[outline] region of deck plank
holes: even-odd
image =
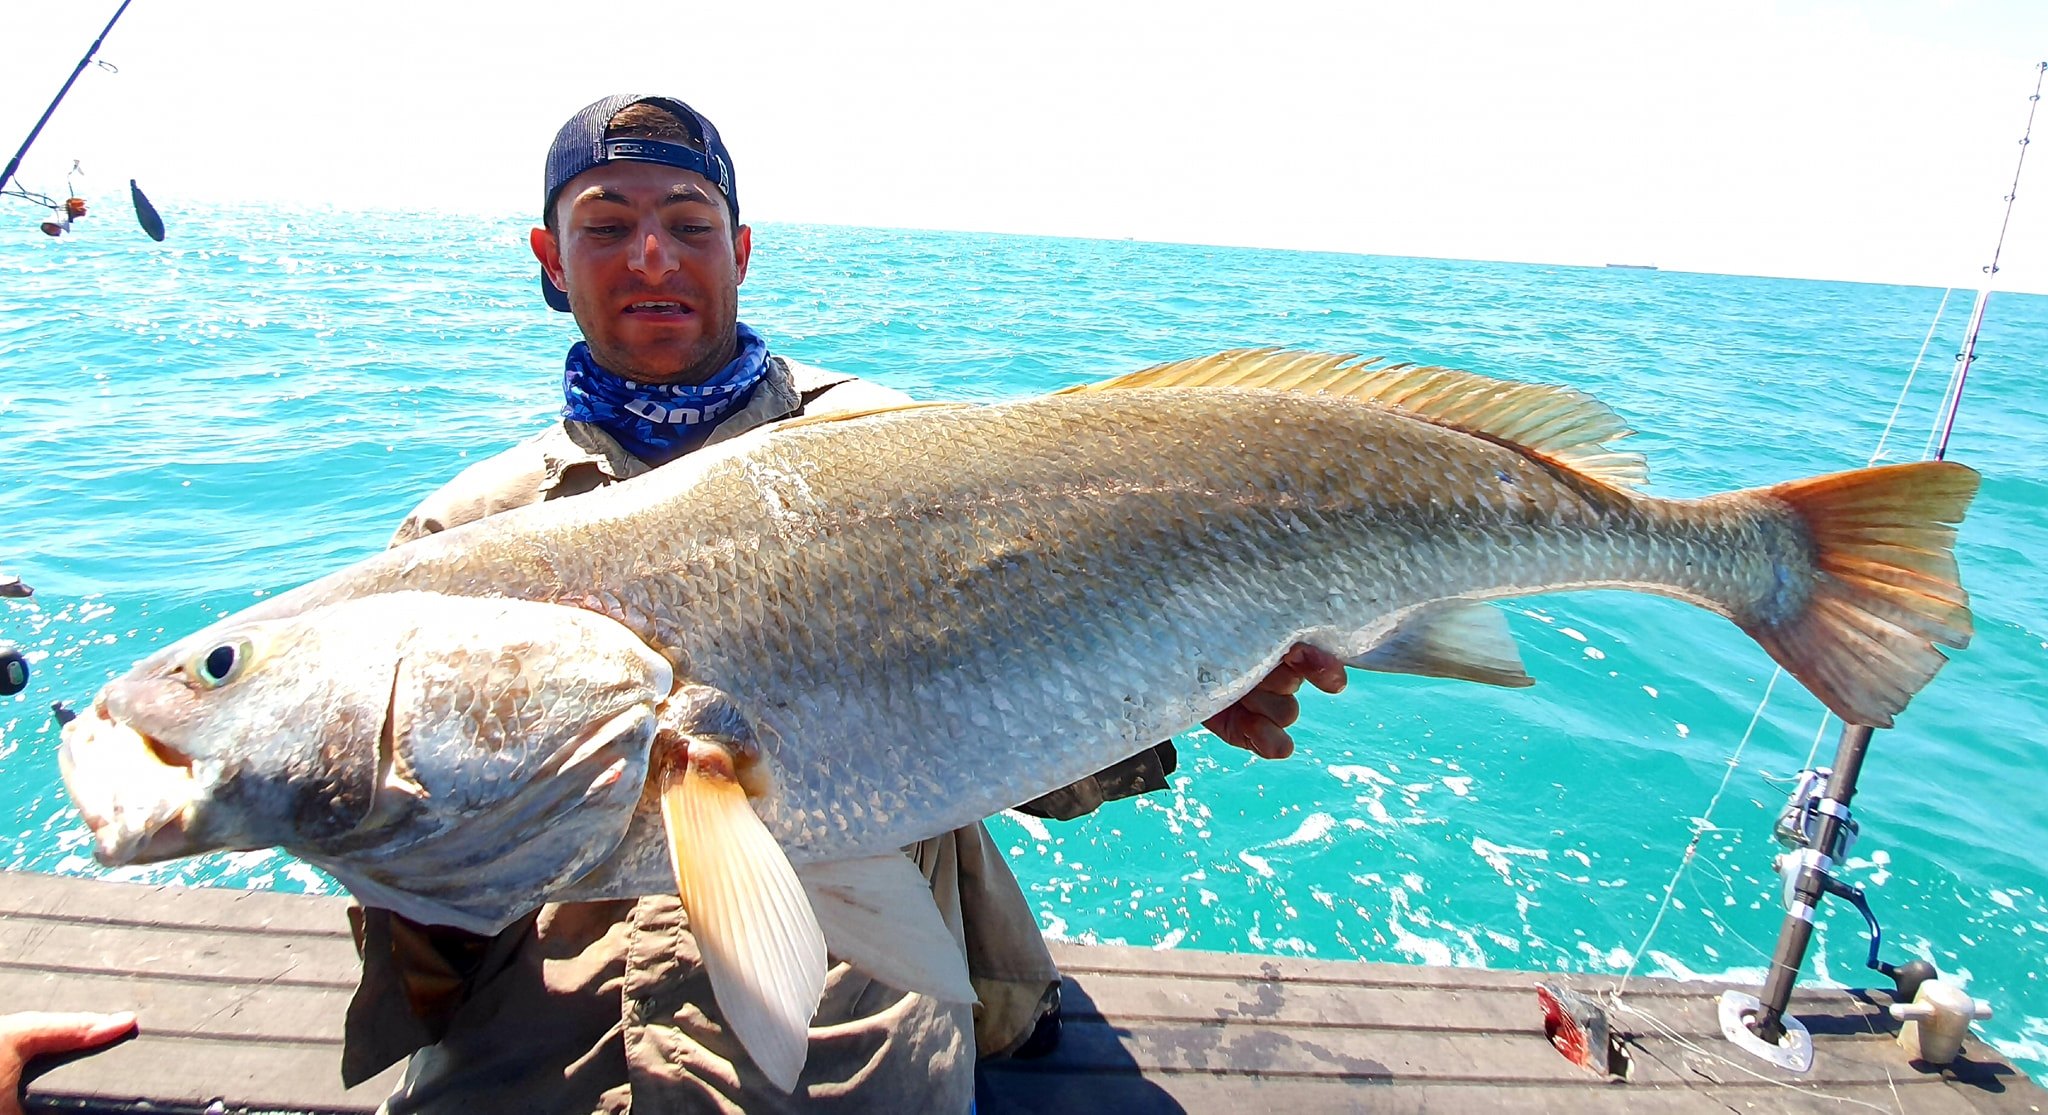
[[[233,933],[280,932],[348,937],[344,899],[258,891],[119,883],[92,885],[94,880],[26,872],[0,872],[0,916],[37,915],[120,923],[183,926]]]
[[[1839,1112],[1855,1105],[1947,1115],[2048,1112],[2048,1095],[1974,1039],[1956,1068],[1936,1073],[1908,1064],[1893,1041],[1885,994],[1803,988],[1793,1011],[1814,1031],[1821,1050],[1814,1073],[1796,1078],[1745,1059],[1720,1042],[1713,1001],[1719,986],[1654,979],[1632,981],[1627,999],[1678,1039],[1627,1013],[1616,1015],[1617,1028],[1633,1035],[1636,1072],[1628,1084],[1606,1083],[1564,1062],[1541,1033],[1533,982],[1553,978],[1598,996],[1612,977],[1422,967],[1054,943],[1064,974],[1064,1039],[1050,1058],[983,1065],[979,1104],[984,1115],[1103,1110],[1129,1115],[1182,1111],[1484,1111],[1688,1114],[1707,1111]],[[0,872],[0,1009],[136,1009],[143,1035],[110,1051],[57,1067],[33,1083],[33,1101],[84,1110],[198,1112],[217,1098],[235,1107],[338,1113],[371,1112],[396,1079],[397,1069],[353,1091],[340,1088],[339,1067],[342,1017],[358,971],[342,899],[165,887]]]
[[[354,1089],[343,1089],[339,1069],[339,1045],[294,1045],[219,1039],[144,1036],[47,1073],[31,1085],[30,1096],[47,1108],[65,1101],[98,1101],[95,1110],[186,1108],[196,1111],[219,1099],[230,1109],[249,1108],[268,1111],[372,1113],[397,1084],[401,1071],[394,1069]]]
[[[1123,1071],[1226,1074],[1254,1069],[1265,1076],[1318,1076],[1388,1082],[1434,1082],[1541,1087],[1578,1085],[1589,1078],[1557,1053],[1538,1029],[1467,1033],[1219,1024],[1086,1022],[1066,1025],[1059,1053],[1061,1065],[1080,1072]],[[1643,1045],[1657,1056],[1636,1055],[1635,1083],[1661,1086],[1693,1082],[1704,1075],[1733,1088],[1771,1087],[1771,1080],[1826,1087],[1912,1082],[1913,1086],[1942,1082],[1940,1076],[1911,1072],[1889,1042],[1873,1041],[1830,1043],[1809,1074],[1801,1076],[1739,1062],[1702,1057],[1671,1044],[1650,1040]]]
[[[0,969],[0,1001],[9,1010],[71,1011],[93,1003],[93,1009],[132,1010],[148,1021],[148,1033],[155,1035],[295,1043],[323,1043],[339,1047],[344,1016],[350,995],[349,989],[268,986],[260,984],[225,984],[195,987],[190,981],[154,978],[126,973],[75,974]]]
[[[1904,1111],[1916,1115],[1983,1115],[1988,1111],[1945,1089],[1892,1090],[1884,1086],[1833,1087],[1824,1094],[1779,1090],[1734,1096],[1702,1094],[1699,1090],[1598,1084],[1505,1090],[1493,1085],[1416,1084],[1334,1079],[1275,1079],[1259,1077],[1161,1074],[1148,1076],[1084,1074],[1007,1065],[983,1069],[976,1115],[1071,1115],[1076,1112],[1114,1112],[1118,1115],[1173,1115],[1179,1113],[1283,1112],[1287,1115],[1349,1115],[1366,1110],[1377,1115],[1434,1115],[1489,1111],[1522,1115],[1699,1115],[1703,1112],[1802,1115],[1839,1115],[1848,1110]]]
[[[1068,976],[1086,981],[1087,1002],[1066,1004],[1066,1014],[1073,1017],[1077,1010],[1120,1019],[1264,1022],[1279,1025],[1329,1026],[1492,1032],[1507,1024],[1533,1025],[1540,1016],[1532,975],[1509,988],[1445,989],[1422,986],[1353,986],[1315,981],[1260,981],[1187,975],[1169,978],[1120,972],[1089,973],[1063,969]],[[1805,994],[1794,1000],[1793,1014],[1809,1013],[1832,1033],[1896,1033],[1897,1024],[1886,1013],[1890,997],[1879,992],[1858,1000],[1837,992],[1825,998]],[[1688,995],[1637,995],[1632,987],[1627,1001],[1653,1013],[1660,1023],[1693,1040],[1718,1037],[1719,1027],[1714,997],[1720,989],[1702,986]],[[1566,976],[1548,978],[1596,997],[1612,980]]]
[[[297,933],[239,934],[190,928],[0,917],[0,965],[60,971],[152,974],[231,984],[258,983],[353,988],[359,963],[347,938],[311,937]]]
[[[1327,984],[1342,987],[1424,988],[1454,991],[1489,991],[1530,992],[1536,979],[1560,979],[1598,990],[1619,979],[1606,974],[1554,975],[1512,970],[1367,963],[1184,950],[1162,950],[1125,946],[1050,942],[1049,949],[1063,972],[1099,973],[1173,978],[1283,980],[1291,984]],[[1656,998],[1691,997],[1706,989],[1718,993],[1720,984],[1641,977],[1630,984],[1631,996]],[[1832,1000],[1837,991],[1803,985],[1795,991],[1793,1002]]]

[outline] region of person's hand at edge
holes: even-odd
[[[1304,679],[1323,692],[1335,694],[1344,688],[1347,680],[1345,663],[1328,652],[1312,645],[1296,643],[1286,652],[1278,665],[1243,698],[1204,722],[1204,727],[1228,743],[1272,760],[1291,755],[1294,743],[1285,729],[1299,718],[1299,703],[1294,695]]]
[[[22,1012],[0,1016],[0,1115],[23,1115],[21,1100],[21,1076],[28,1063],[36,1057],[88,1050],[110,1043],[136,1029],[136,1017],[131,1011],[112,1014],[40,1012]]]

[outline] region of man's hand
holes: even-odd
[[[113,1014],[23,1012],[0,1016],[0,1115],[21,1115],[21,1075],[27,1063],[35,1057],[87,1050],[110,1043],[136,1029],[136,1016],[129,1012]]]
[[[1295,644],[1283,657],[1278,666],[1239,701],[1204,722],[1204,727],[1227,742],[1271,760],[1290,756],[1294,744],[1285,729],[1297,720],[1300,706],[1294,695],[1304,679],[1323,692],[1335,694],[1344,688],[1347,680],[1344,662],[1329,653],[1309,644]]]

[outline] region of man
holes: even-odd
[[[799,1088],[787,1096],[766,1082],[725,1028],[676,898],[549,906],[491,939],[411,923],[382,911],[359,911],[355,921],[365,972],[348,1017],[343,1071],[352,1084],[417,1051],[390,1111],[966,1111],[972,1095],[974,1058],[1013,1052],[1057,1005],[1058,976],[1024,896],[980,823],[905,849],[930,882],[943,918],[964,949],[979,1002],[972,1009],[901,992],[838,963],[830,971]],[[780,419],[907,403],[900,393],[778,357],[735,313],[751,254],[751,230],[740,222],[733,162],[714,126],[686,104],[662,97],[612,96],[588,106],[561,129],[547,159],[542,225],[530,234],[548,304],[573,314],[584,339],[566,358],[564,420],[535,438],[470,467],[407,517],[394,545],[513,507],[581,493],[641,474],[710,443],[752,435]],[[1326,655],[1298,647],[1262,688],[1210,724],[1228,739],[1265,755],[1285,755],[1295,688],[1305,674],[1326,691],[1341,687],[1344,668]],[[1077,816],[1111,798],[1164,785],[1172,750],[1167,745],[1035,803],[1046,815]]]

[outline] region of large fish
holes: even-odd
[[[1066,784],[1212,715],[1253,687],[1295,642],[1313,643],[1362,668],[1529,685],[1495,598],[1605,586],[1678,597],[1730,617],[1845,721],[1885,726],[1971,631],[1951,547],[1978,476],[1950,462],[1874,468],[1697,500],[1644,497],[1642,459],[1608,448],[1627,428],[1583,393],[1432,369],[1259,349],[1173,364],[1037,399],[797,420],[584,497],[511,511],[383,553],[186,637],[107,685],[63,735],[64,777],[107,863],[148,861],[219,848],[281,846],[331,872],[361,899],[421,920],[492,932],[543,901],[680,892],[723,1010],[756,1063],[781,1087],[795,1082],[830,951],[886,980],[958,1000],[973,997],[959,956],[901,848]]]

